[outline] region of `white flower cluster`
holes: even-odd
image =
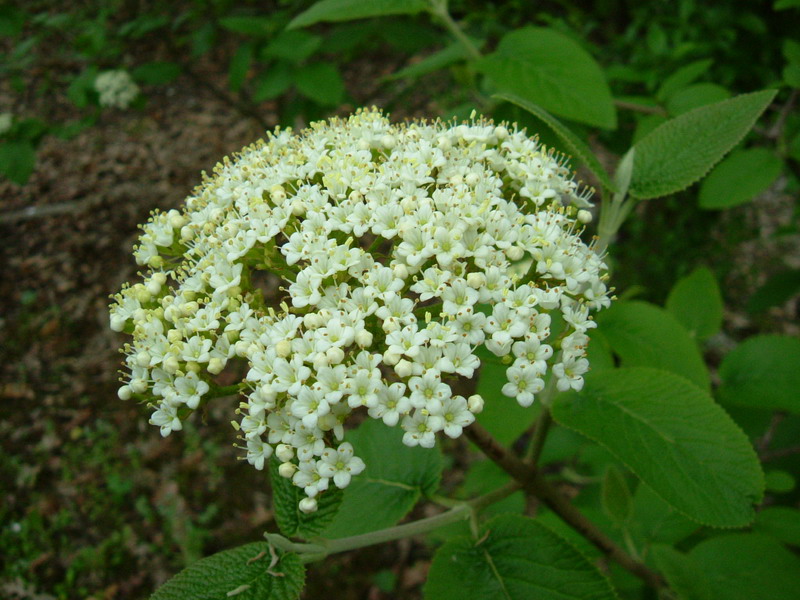
[[[128,107],[139,94],[139,88],[126,70],[111,70],[99,74],[96,78],[94,84],[94,88],[99,94],[99,102],[101,106],[110,107],[114,107],[124,109]]]
[[[544,387],[549,364],[559,390],[580,389],[589,364],[584,356],[591,311],[609,305],[603,261],[578,237],[591,214],[562,160],[516,129],[482,120],[464,124],[421,122],[393,125],[375,109],[361,111],[347,119],[316,123],[298,135],[280,130],[225,162],[187,199],[185,210],[154,214],[145,227],[134,257],[148,269],[143,282],[123,288],[111,307],[111,327],[134,335],[124,350],[129,372],[119,393],[123,399],[138,395],[156,400],[151,420],[166,435],[181,428],[182,419],[206,398],[222,395],[213,380],[230,362],[240,365],[242,401],[234,425],[241,433],[247,460],[260,470],[274,453],[280,464],[279,473],[305,490],[302,510],[315,511],[317,495],[333,484],[341,489],[366,466],[342,440],[345,418],[359,408],[390,426],[401,425],[405,445],[433,447],[437,432],[456,439],[484,406],[481,396],[461,396],[481,364],[477,353],[482,346],[509,365],[503,393],[527,407]],[[551,314],[558,313],[560,334],[551,339]]]

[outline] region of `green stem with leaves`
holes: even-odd
[[[480,60],[482,57],[480,51],[464,32],[458,24],[449,13],[447,0],[431,0],[429,4],[431,14],[442,22],[445,27],[463,46],[473,60]]]
[[[468,501],[459,502],[449,510],[441,514],[400,525],[349,537],[330,540],[326,539],[316,540],[312,543],[301,543],[293,542],[278,534],[265,533],[266,540],[275,547],[285,551],[299,553],[303,562],[311,562],[323,559],[329,555],[409,537],[424,534],[455,522],[468,519],[485,508],[505,498],[520,489],[520,484],[514,481],[498,489]]]

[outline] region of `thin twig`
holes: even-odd
[[[759,454],[762,455],[766,453],[773,439],[777,429],[781,422],[786,418],[787,414],[781,411],[778,411],[773,414],[769,424],[763,435],[756,441],[755,446]]]
[[[614,104],[619,108],[647,114],[654,114],[663,116],[667,116],[667,111],[663,108],[659,106],[651,106],[615,99]]]

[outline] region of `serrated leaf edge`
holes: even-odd
[[[701,525],[723,530],[740,529],[754,523],[756,512],[753,508],[753,518],[747,525],[718,525],[706,522],[693,516],[676,506],[648,484],[628,462],[625,457],[620,456],[600,440],[560,421],[556,415],[556,411],[552,412],[554,420],[563,426],[596,443],[608,451],[625,465],[628,470],[635,474],[641,484],[646,486],[675,510],[692,521]],[[662,372],[685,381],[709,397],[711,401],[721,409],[729,423],[748,440],[747,447],[761,467],[761,463],[755,450],[746,434],[727,412],[711,395],[689,379],[667,370],[650,367],[622,367],[614,370],[649,370]],[[763,468],[760,468],[761,482],[759,500],[762,500],[766,490],[766,483]]]

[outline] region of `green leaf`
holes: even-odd
[[[230,90],[234,92],[239,92],[245,81],[252,62],[254,48],[253,44],[248,42],[240,45],[236,51],[230,62],[228,73]]]
[[[595,126],[611,129],[616,127],[616,115],[612,97],[601,68],[591,56],[571,39],[554,30],[534,27],[527,27],[507,33],[501,40],[496,51],[476,63],[476,69],[492,79],[501,92],[516,95],[562,117]]]
[[[304,31],[283,31],[268,44],[264,49],[262,53],[262,58],[273,58],[284,59],[293,62],[301,62],[310,56],[319,49],[322,44],[322,38]]]
[[[344,84],[338,69],[331,63],[314,63],[299,68],[294,75],[295,86],[302,95],[323,106],[336,106],[342,102],[345,90]]]
[[[292,70],[289,64],[284,62],[278,62],[254,78],[254,84],[253,101],[260,102],[278,97],[286,91],[290,86],[292,82]]]
[[[478,385],[476,391],[484,400],[484,410],[477,415],[477,420],[502,444],[507,446],[512,444],[531,424],[538,413],[538,408],[524,408],[514,399],[504,396],[501,391],[503,386],[507,381],[506,371],[508,367],[497,362],[497,358],[484,349],[480,349],[478,356],[482,363],[479,373]]]
[[[275,19],[265,16],[230,16],[219,19],[219,23],[223,28],[233,32],[256,37],[264,37],[270,35],[276,27]]]
[[[752,600],[756,599],[783,600],[793,600],[797,598],[800,569],[800,558],[782,546],[780,542],[760,534],[740,533],[716,537],[702,542],[689,553],[689,558],[698,568],[713,591],[714,600]]]
[[[467,592],[469,597],[484,600],[587,600],[614,600],[616,596],[606,578],[571,544],[536,520],[516,515],[501,515],[486,523],[477,542],[469,537],[456,538],[443,545],[435,554],[424,590],[424,598],[434,600],[462,600]]]
[[[778,11],[783,10],[800,7],[800,0],[776,0],[773,6],[774,10]]]
[[[783,40],[783,52],[784,56],[789,63],[796,64],[800,64],[800,43],[794,40],[788,39]]]
[[[685,66],[680,68],[671,75],[667,77],[659,88],[656,94],[657,99],[661,101],[665,101],[674,93],[690,84],[703,74],[706,73],[713,63],[712,59],[703,59],[691,63]]]
[[[718,391],[720,402],[773,410],[784,410],[800,415],[800,368],[800,339],[786,336],[763,335],[750,338],[725,356],[719,370],[719,375],[722,381]]]
[[[613,191],[615,188],[606,171],[590,148],[575,134],[563,124],[541,107],[521,97],[511,93],[500,93],[492,96],[495,98],[509,102],[531,113],[545,123],[560,139],[577,160],[584,164],[606,188]]]
[[[756,532],[767,534],[785,543],[800,547],[800,510],[793,508],[776,506],[765,508],[758,513],[753,527]]]
[[[666,308],[684,327],[695,338],[701,340],[708,338],[717,333],[721,328],[723,320],[723,303],[719,287],[712,272],[707,267],[699,267],[687,276],[678,281],[670,292],[666,302]]]
[[[181,68],[177,63],[165,61],[159,61],[142,64],[131,72],[133,78],[141,83],[146,84],[159,85],[168,83],[176,79],[181,74]]]
[[[768,492],[779,493],[787,493],[793,490],[796,484],[794,477],[788,472],[780,470],[771,470],[766,473],[765,481],[766,483],[766,489]]]
[[[704,389],[710,389],[710,381],[707,368],[694,340],[673,315],[657,306],[641,301],[623,301],[614,303],[610,308],[600,313],[597,319],[600,331],[614,352],[621,358],[622,366],[644,366],[660,368],[681,375]]]
[[[461,42],[457,42],[427,56],[421,60],[410,65],[386,77],[386,80],[394,80],[404,78],[416,78],[439,70],[451,65],[465,60],[469,58],[469,53]],[[474,41],[477,47],[481,45],[478,41]]]
[[[699,195],[699,207],[706,209],[724,209],[739,205],[749,201],[765,190],[777,179],[783,168],[783,163],[773,152],[765,148],[753,148],[735,152],[719,163],[701,184]]]
[[[728,99],[731,95],[727,89],[719,85],[712,83],[698,83],[686,87],[677,91],[671,96],[667,102],[667,110],[671,115],[676,116],[687,112],[693,109]]]
[[[21,141],[8,141],[0,143],[0,173],[13,182],[19,185],[25,184],[28,180],[34,169],[36,161],[36,152],[31,142],[25,140]]]
[[[299,502],[306,496],[303,490],[292,483],[290,479],[282,477],[278,472],[279,462],[274,457],[270,462],[270,477],[276,521],[280,530],[285,536],[309,539],[320,534],[329,525],[336,515],[342,503],[343,497],[343,492],[333,486],[318,496],[318,511],[308,514],[301,511],[298,507]]]
[[[796,64],[787,64],[782,71],[783,82],[788,86],[795,88],[800,88],[800,65]]]
[[[423,0],[321,0],[293,19],[288,25],[288,29],[292,29],[311,25],[320,22],[335,22],[382,16],[405,14],[415,14],[427,9],[427,3]]]
[[[601,500],[604,512],[614,521],[618,524],[625,523],[631,514],[632,504],[631,494],[624,476],[622,472],[612,464],[607,467],[603,480],[601,490]]]
[[[753,505],[758,503],[763,495],[764,479],[757,457],[746,436],[726,413],[702,390],[681,377],[661,370],[648,368],[628,368],[591,374],[586,379],[586,386],[580,394],[562,394],[554,401],[553,414],[556,421],[581,433],[605,447],[665,500],[689,517],[709,526],[722,527],[745,526],[754,519]]]
[[[698,524],[680,513],[645,484],[639,484],[633,498],[632,515],[630,521],[630,533],[643,547],[654,543],[675,544],[686,538],[699,528]]]
[[[91,66],[73,79],[70,83],[67,90],[67,96],[72,103],[79,108],[83,108],[87,106],[92,98],[96,96],[96,92],[94,89],[94,84],[98,71],[97,66]]]
[[[715,597],[703,571],[686,555],[669,546],[659,545],[653,547],[652,551],[654,560],[657,567],[667,580],[672,591],[676,593],[679,600],[714,600]]]
[[[397,428],[390,428],[378,421],[369,418],[355,430],[347,433],[346,439],[353,444],[355,455],[361,457],[366,466],[365,471],[354,478],[345,490],[341,508],[331,524],[323,534],[327,538],[337,538],[360,534],[394,525],[410,511],[422,495],[431,495],[438,489],[442,468],[442,458],[439,450],[405,446],[402,442],[403,432]]]
[[[681,191],[706,175],[711,168],[744,137],[775,96],[776,90],[767,90],[738,96],[731,99],[695,109],[668,121],[654,130],[635,144],[636,158],[630,194],[640,199],[649,199]]]
[[[195,562],[168,581],[151,596],[149,600],[226,600],[232,597],[238,600],[297,600],[304,585],[305,570],[297,554],[283,554],[278,563],[270,568],[271,558],[268,543],[256,542],[221,552]]]
[[[778,306],[783,304],[800,292],[800,269],[782,271],[769,278],[764,285],[757,290],[749,300],[747,304],[747,311],[752,314],[756,314],[764,311],[774,306]]]

